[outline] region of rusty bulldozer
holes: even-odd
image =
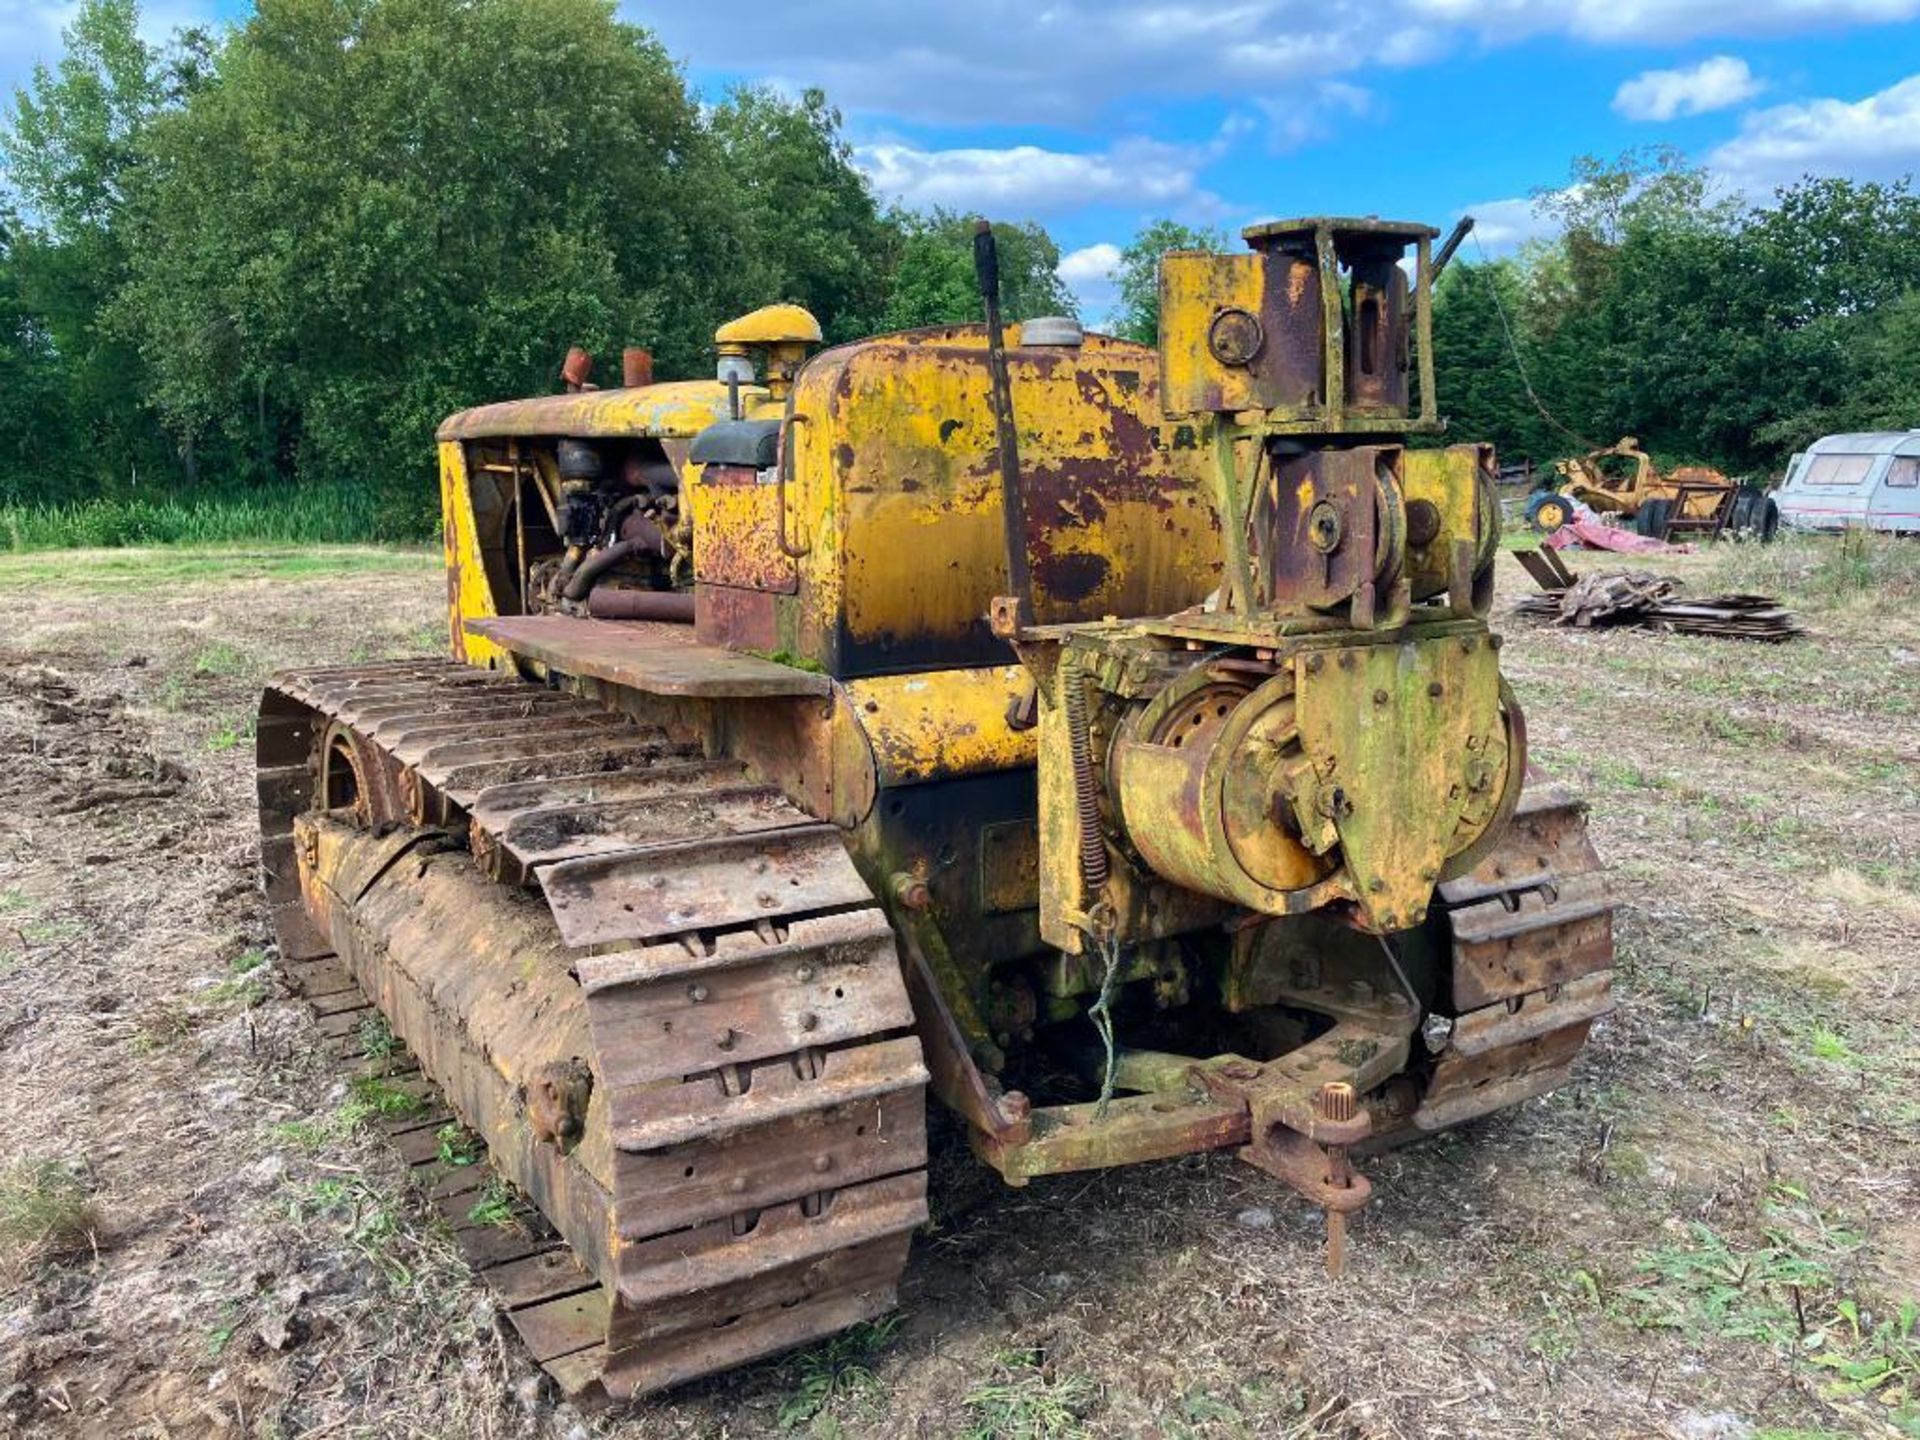
[[[976,240],[987,320],[825,348],[811,315],[776,305],[721,328],[717,379],[651,383],[645,353],[629,352],[628,385],[596,390],[575,354],[566,392],[460,412],[439,429],[451,657],[283,672],[264,693],[257,736],[265,878],[286,968],[346,1063],[390,1066],[419,1105],[389,1123],[535,1356],[567,1391],[635,1396],[807,1342],[887,1309],[926,1208],[929,1091],[1007,1182],[1224,1148],[1329,1212],[1332,1242],[1368,1198],[1365,1149],[1443,1130],[1558,1086],[1610,1001],[1611,903],[1577,803],[1527,780],[1526,729],[1488,624],[1500,515],[1488,447],[1408,448],[1408,436],[1436,435],[1427,226],[1315,218],[1251,228],[1246,252],[1165,258],[1159,351],[1053,320],[1001,324],[991,231]],[[520,1225],[486,1225],[472,1205],[489,1167],[447,1163],[447,1119],[463,1122],[524,1201]],[[404,1051],[365,1053],[374,1006]]]

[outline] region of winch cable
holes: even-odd
[[[1486,275],[1488,289],[1498,316],[1508,351],[1527,396],[1542,418],[1551,426],[1572,440],[1586,452],[1604,448],[1574,431],[1552,414],[1537,394],[1520,354],[1516,339],[1496,282],[1491,273],[1491,263],[1476,234],[1472,239],[1481,261],[1481,272]]]

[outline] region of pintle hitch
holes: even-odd
[[[1406,1065],[1411,1027],[1401,1016],[1418,1013],[1410,1010],[1375,1017],[1346,1017],[1311,1043],[1267,1064],[1237,1058],[1224,1064],[1195,1067],[1191,1076],[1215,1097],[1245,1104],[1249,1113],[1249,1142],[1237,1151],[1239,1157],[1274,1177],[1328,1214],[1328,1274],[1336,1279],[1344,1272],[1346,1217],[1364,1207],[1371,1195],[1371,1181],[1352,1167],[1349,1150],[1371,1136],[1374,1118],[1357,1098],[1382,1084]]]

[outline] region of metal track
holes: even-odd
[[[445,661],[310,670],[276,676],[263,697],[258,746],[266,885],[294,985],[311,999],[334,1048],[362,1064],[419,1065],[422,1113],[392,1123],[403,1150],[535,1357],[568,1393],[643,1394],[818,1338],[891,1308],[913,1229],[926,1219],[925,1072],[890,928],[834,830],[667,733],[581,700]],[[510,1227],[471,1218],[486,1166],[450,1166],[435,1137],[449,1110],[490,1142],[493,1164],[534,1200]],[[374,996],[406,1052],[366,1057],[363,993]]]
[[[1440,886],[1439,899],[1451,932],[1451,1036],[1432,1069],[1411,1122],[1421,1131],[1440,1131],[1548,1092],[1563,1084],[1596,1019],[1612,1010],[1613,903],[1600,860],[1589,838],[1583,805],[1555,786],[1525,790],[1507,835],[1472,873]]]

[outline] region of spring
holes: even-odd
[[[1095,897],[1105,886],[1109,877],[1109,858],[1100,823],[1097,782],[1093,770],[1088,722],[1086,692],[1077,656],[1070,650],[1063,652],[1059,667],[1059,681],[1068,733],[1078,819],[1080,873],[1086,889]]]

